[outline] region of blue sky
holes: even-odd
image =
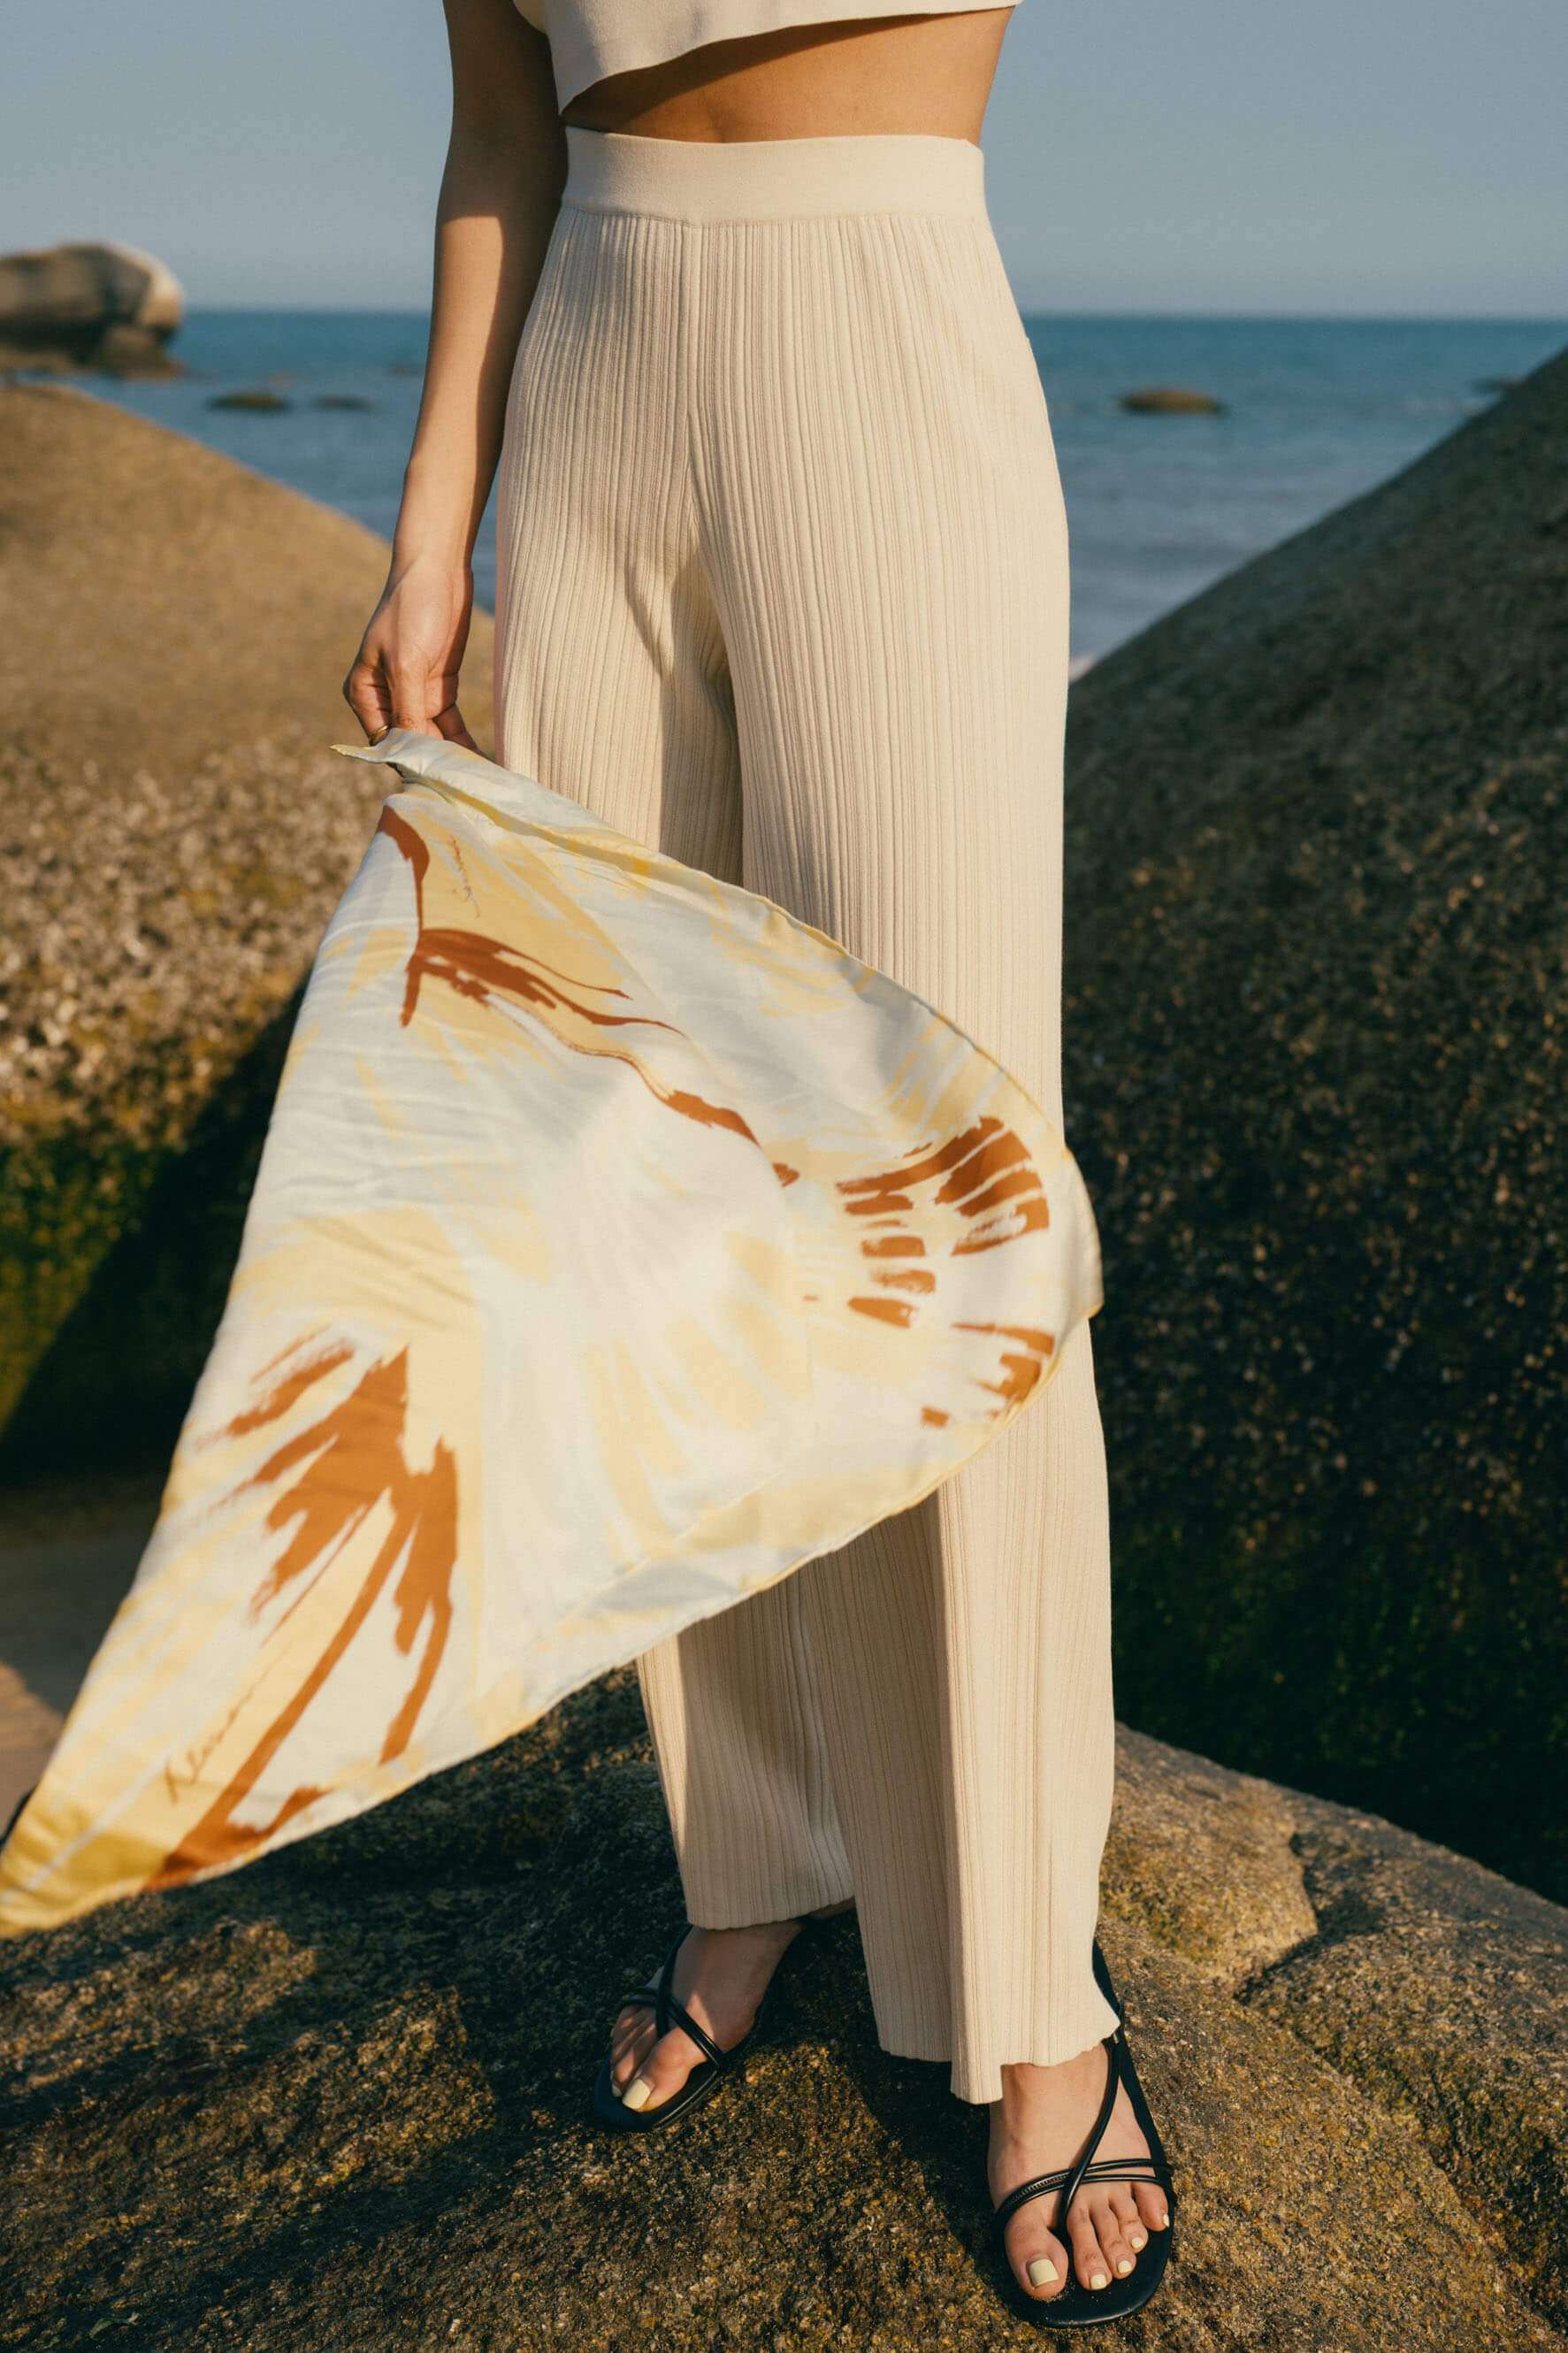
[[[1562,316],[1568,313],[1568,139],[1563,135],[1563,92],[1568,89],[1568,6],[1557,0],[1019,0],[984,132],[990,209],[1018,301],[1027,310]],[[0,250],[100,235],[147,247],[171,265],[200,304],[397,307],[426,300],[430,216],[446,132],[446,65],[438,0],[6,0],[4,27],[6,97]]]

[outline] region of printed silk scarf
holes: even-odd
[[[522,1728],[572,1690],[915,1503],[994,1439],[1048,1380],[1068,1332],[1100,1305],[1099,1241],[1080,1173],[1054,1126],[1002,1068],[934,1008],[770,902],[654,852],[542,786],[447,744],[403,731],[353,756],[390,763],[402,780],[315,958],[272,1116],[225,1315],[179,1439],[156,1529],[40,1782],[0,1857],[0,1929],[43,1928],[113,1897],[221,1873],[356,1812]]]

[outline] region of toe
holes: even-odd
[[[654,2047],[655,2036],[651,2020],[638,2020],[629,2012],[617,2026],[611,2043],[611,2077],[617,2089],[623,2088],[638,2070]]]
[[[624,2008],[616,2014],[611,2030],[613,2042],[624,2043],[652,2027],[654,2021],[654,2013],[651,2006],[637,2005]]]
[[[1088,2218],[1098,2241],[1104,2265],[1112,2279],[1125,2279],[1135,2268],[1136,2253],[1128,2242],[1122,2219],[1118,2211],[1118,2198],[1121,2185],[1107,2185],[1091,2190],[1085,2200]]]
[[[1113,2268],[1102,2246],[1087,2206],[1076,2200],[1068,2217],[1068,2227],[1072,2244],[1074,2270],[1083,2286],[1096,2292],[1108,2286],[1113,2274]]]
[[[1131,2275],[1135,2267],[1136,2254],[1113,2214],[1107,2209],[1096,2219],[1096,2233],[1103,2257],[1113,2279],[1123,2279]]]
[[[1023,2208],[1009,2224],[1005,2235],[1006,2251],[1015,2275],[1023,2290],[1036,2300],[1047,2301],[1061,2294],[1068,2279],[1069,2259],[1066,2249],[1049,2228],[1041,2201],[1036,2200]]]
[[[612,2053],[611,2078],[617,2090],[622,2090],[639,2071],[648,2056],[652,2047],[651,2037],[638,2037]]]
[[[1138,2213],[1143,2225],[1152,2232],[1169,2227],[1167,2193],[1156,2184],[1140,2183],[1135,2187],[1134,2199]]]
[[[643,2112],[661,2105],[680,2089],[699,2055],[686,2035],[675,2031],[662,2038],[645,2059],[623,2094],[623,2104],[635,2112]]]
[[[1148,2233],[1140,2215],[1131,2185],[1115,2185],[1109,2190],[1108,2197],[1117,2232],[1135,2256],[1148,2243]]]

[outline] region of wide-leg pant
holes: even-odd
[[[517,356],[500,474],[497,701],[502,759],[670,854],[767,895],[936,1004],[998,1059],[1060,1124],[1061,764],[1068,659],[1067,535],[1045,397],[985,213],[981,151],[944,137],[858,136],[706,145],[571,130],[566,194]],[[896,2053],[949,2062],[960,2098],[996,2098],[1003,2064],[1070,2057],[1114,2025],[1089,1970],[1113,1769],[1106,1488],[1089,1326],[1078,1328],[1047,1389],[988,1450],[916,1507],[642,1658],[639,1672],[691,1919],[710,1927],[758,1923],[855,1896],[881,2042]]]

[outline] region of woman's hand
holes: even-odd
[[[395,727],[437,735],[478,751],[458,708],[458,674],[469,628],[473,596],[471,571],[424,558],[395,567],[343,686],[343,694],[370,740]]]

